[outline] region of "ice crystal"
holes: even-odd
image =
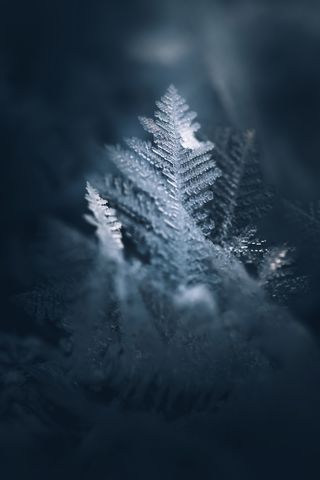
[[[119,249],[123,249],[121,230],[121,224],[117,219],[115,210],[109,207],[106,200],[102,198],[99,194],[89,182],[87,182],[86,191],[87,189],[86,199],[87,199],[89,208],[93,215],[84,215],[87,221],[96,227],[97,231],[97,236],[102,244],[108,243],[114,245],[115,248]]]
[[[223,248],[231,253],[244,262],[250,264],[258,262],[268,250],[265,240],[261,240],[258,238],[257,229],[253,227],[247,227],[237,234],[226,239],[221,239],[220,241]]]
[[[154,119],[140,118],[141,122],[146,131],[153,135],[153,143],[133,138],[127,140],[128,150],[120,147],[108,148],[108,154],[123,176],[115,177],[106,176],[105,194],[118,209],[129,232],[136,241],[137,246],[146,245],[152,263],[169,278],[184,283],[199,281],[205,270],[205,264],[210,255],[210,245],[204,236],[214,227],[205,206],[213,197],[211,189],[220,173],[211,154],[213,147],[212,142],[200,142],[194,135],[201,126],[194,121],[196,114],[190,111],[187,104],[172,85],[157,104],[158,109],[155,113]]]
[[[269,293],[270,297],[277,301],[279,303],[285,303],[292,294],[302,293],[306,289],[308,282],[308,278],[302,275],[297,275],[293,267],[295,250],[286,246],[276,247],[267,250],[264,255],[262,260],[258,266],[258,280],[261,286]]]
[[[215,131],[214,139],[215,143],[215,157],[218,166],[222,173],[217,182],[214,190],[216,199],[214,207],[214,213],[217,227],[213,234],[216,242],[226,241],[242,232],[246,228],[255,226],[258,219],[270,209],[272,196],[271,189],[266,187],[263,177],[255,140],[255,132],[251,130],[242,133],[229,128],[220,128]]]
[[[247,265],[252,265],[259,283],[276,302],[284,303],[292,293],[305,290],[306,278],[302,276],[297,276],[293,267],[294,250],[286,246],[274,247],[269,247],[266,240],[259,238],[256,226],[257,222],[271,209],[274,193],[264,180],[255,139],[255,133],[252,129],[242,133],[229,128],[220,128],[215,131],[215,158],[222,173],[216,183],[214,191],[216,200],[213,207],[216,226],[212,236],[214,242],[216,242]],[[315,222],[315,212],[313,211],[308,213]]]

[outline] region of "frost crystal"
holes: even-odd
[[[258,155],[255,143],[255,133],[251,130],[241,133],[229,128],[220,128],[215,131],[215,156],[218,166],[222,172],[215,187],[215,215],[217,227],[214,233],[215,240],[219,243],[239,234],[249,226],[254,226],[258,219],[270,209],[272,196],[272,192],[264,184]]]
[[[121,230],[121,224],[117,219],[115,210],[109,207],[106,200],[102,198],[96,190],[87,182],[86,188],[87,192],[85,197],[88,202],[88,206],[93,215],[85,215],[86,220],[97,228],[97,235],[101,243],[104,244],[114,245],[118,249],[123,249]]]
[[[301,293],[306,289],[308,279],[304,276],[297,276],[293,268],[294,249],[283,246],[281,247],[275,247],[267,251],[266,252],[258,268],[258,279],[261,286],[269,293],[270,297],[277,301],[279,303],[285,303],[292,294]]]
[[[146,244],[150,255],[151,263],[155,264],[166,276],[184,283],[198,281],[204,275],[206,259],[210,256],[210,244],[204,236],[213,228],[213,223],[204,207],[213,197],[211,188],[220,173],[211,154],[213,147],[212,142],[201,142],[194,136],[200,125],[194,121],[196,113],[189,111],[189,106],[171,85],[157,105],[158,109],[155,113],[154,119],[144,118],[140,119],[144,129],[153,135],[153,143],[134,138],[127,140],[128,150],[117,147],[108,149],[108,153],[122,175],[116,178],[107,176],[105,194],[118,208],[126,226],[138,245]]]

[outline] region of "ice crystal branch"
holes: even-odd
[[[257,233],[257,229],[253,227],[247,227],[239,234],[226,239],[222,241],[222,245],[224,249],[225,249],[246,263],[250,263],[250,264],[258,262],[267,252],[268,250],[265,240],[259,239]]]
[[[294,249],[283,246],[281,247],[275,247],[267,250],[258,268],[258,280],[261,286],[268,292],[271,297],[279,303],[285,303],[288,299],[289,296],[298,292],[302,292],[306,289],[307,283],[307,278],[304,276],[297,276],[293,268],[294,258]]]
[[[87,192],[85,197],[88,202],[88,206],[92,214],[93,215],[85,215],[86,220],[94,226],[96,227],[96,232],[100,242],[103,244],[108,244],[112,245],[117,249],[123,249],[121,230],[121,224],[117,219],[115,210],[109,207],[106,200],[102,198],[94,187],[88,182],[86,188]]]
[[[263,180],[259,158],[255,143],[255,132],[251,130],[241,133],[229,128],[216,129],[215,136],[215,156],[218,166],[222,172],[215,186],[215,216],[217,227],[215,231],[215,241],[219,242],[230,238],[249,226],[255,226],[258,219],[270,209],[272,194],[271,190],[266,187]]]

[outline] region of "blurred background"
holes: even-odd
[[[51,215],[81,228],[85,179],[99,164],[100,148],[106,143],[119,143],[124,136],[142,134],[136,116],[152,114],[154,101],[160,97],[170,83],[174,83],[198,114],[204,135],[209,137],[217,126],[233,126],[240,129],[255,128],[261,149],[265,179],[275,187],[279,199],[309,204],[320,199],[319,125],[320,115],[320,13],[319,2],[253,0],[249,1],[187,0],[133,0],[129,1],[85,0],[0,0],[0,119],[2,167],[1,171],[2,215],[2,293],[6,298],[29,287],[34,280],[32,272],[33,259],[30,248],[37,235],[41,222]],[[311,290],[293,302],[293,310],[298,319],[320,334],[320,310],[318,262],[314,253],[320,237],[309,243],[305,243],[298,222],[289,222],[279,200],[262,227],[266,237],[298,246],[298,269],[311,277]],[[4,329],[19,329],[19,322],[7,302],[3,322]],[[320,234],[319,221],[314,228]]]

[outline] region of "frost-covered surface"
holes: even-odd
[[[93,179],[87,186],[86,198],[90,212],[85,217],[96,231],[84,234],[61,224],[49,222],[46,228],[47,245],[43,244],[37,286],[15,298],[16,304],[24,307],[41,333],[31,338],[8,335],[2,338],[0,362],[1,412],[6,431],[10,426],[10,436],[0,435],[0,457],[6,469],[6,454],[18,435],[19,448],[26,451],[19,473],[45,442],[55,444],[55,455],[39,459],[34,476],[49,471],[52,479],[62,472],[68,475],[97,475],[103,472],[107,478],[167,478],[166,469],[173,468],[172,477],[205,478],[271,478],[268,467],[260,472],[259,461],[266,462],[265,447],[272,443],[275,454],[290,437],[285,430],[310,431],[310,445],[320,426],[318,417],[308,418],[318,401],[319,359],[317,349],[307,331],[292,319],[288,311],[272,302],[299,281],[286,273],[290,270],[289,249],[284,246],[269,248],[257,233],[254,222],[267,208],[271,195],[258,178],[259,163],[252,133],[218,132],[214,144],[195,137],[199,127],[184,100],[174,87],[170,87],[157,105],[154,119],[141,118],[142,125],[152,136],[152,141],[127,139],[128,149],[109,147],[106,153],[114,164],[116,173]],[[292,462],[293,471],[299,471],[305,453]],[[190,453],[197,451],[199,462],[189,464]],[[256,459],[249,459],[251,448],[256,448]],[[51,337],[40,334],[52,330],[56,333]],[[300,450],[302,440],[298,437],[295,449]],[[248,274],[248,264],[253,265],[253,274]]]

